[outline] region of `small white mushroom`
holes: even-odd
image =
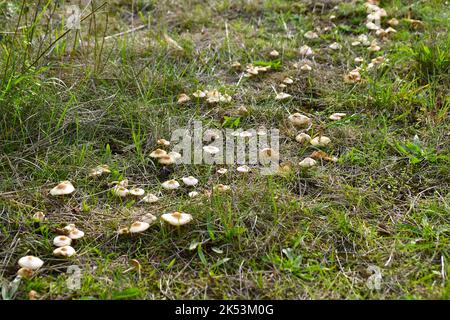
[[[273,50],[268,54],[272,57],[278,57],[279,56],[279,52],[277,50]]]
[[[197,197],[199,194],[200,193],[196,191],[192,191],[188,193],[188,196],[191,198]]]
[[[89,176],[92,177],[97,177],[107,173],[111,173],[111,172],[108,165],[100,165],[102,166],[98,166],[92,169],[91,170]]]
[[[217,170],[217,174],[218,173],[222,175],[226,173],[227,173],[228,170],[225,168],[221,168]]]
[[[149,193],[151,194],[147,194],[142,200],[143,202],[148,203],[154,203],[160,200],[159,199],[156,195]]]
[[[285,100],[293,96],[290,95],[290,94],[282,92],[280,92],[276,94],[275,100]]]
[[[339,43],[335,42],[329,45],[329,47],[330,49],[337,50],[341,49],[341,45]]]
[[[56,247],[62,247],[71,245],[72,239],[70,237],[64,236],[58,236],[54,238],[53,243]]]
[[[246,165],[244,165],[237,167],[236,170],[241,173],[246,173],[250,172],[251,168]]]
[[[300,68],[302,71],[311,71],[312,69],[312,67],[311,66],[307,64],[303,64]]]
[[[312,139],[311,138],[308,134],[304,133],[299,133],[295,138],[295,140],[299,143],[304,144],[302,143],[308,142]]]
[[[158,149],[154,150],[154,151],[150,153],[150,157],[153,158],[161,158],[163,156],[167,155],[167,152],[165,150],[159,149]]]
[[[175,163],[175,159],[172,156],[168,155],[164,155],[160,157],[159,156],[158,162],[163,165],[168,166],[166,165],[171,165]]]
[[[306,45],[302,45],[304,46],[300,47],[299,51],[300,55],[306,56],[310,56],[314,54],[312,49],[308,46]]]
[[[145,194],[145,190],[141,188],[133,188],[129,190],[129,194],[133,196],[139,197],[144,195]]]
[[[334,113],[328,117],[330,118],[328,119],[335,120],[341,120],[341,118],[346,116],[346,114],[344,113]]]
[[[318,38],[318,34],[316,32],[312,31],[308,31],[304,34],[305,38],[310,39],[314,39]]]
[[[259,159],[264,162],[269,161],[278,161],[279,159],[279,153],[272,148],[263,148],[259,153]]]
[[[199,90],[195,91],[192,95],[197,98],[202,98],[206,97],[207,92],[205,91],[204,91]],[[240,64],[239,65],[240,67]]]
[[[316,161],[313,159],[309,157],[306,158],[299,163],[299,166],[303,168],[311,167],[316,165]]]
[[[311,124],[312,120],[308,117],[299,113],[294,113],[288,117],[288,120],[295,126],[299,127]]]
[[[315,146],[319,146],[319,147],[328,145],[331,141],[331,139],[325,136],[319,136],[314,138],[310,141],[311,145]]]
[[[111,190],[111,192],[115,195],[119,197],[124,197],[128,196],[128,195],[130,191],[126,188],[119,185],[115,185]]]
[[[163,146],[168,146],[170,145],[170,141],[169,141],[165,139],[162,138],[157,140],[157,144]]]
[[[230,190],[231,189],[230,186],[221,184],[219,184],[214,187],[215,192],[216,191],[221,192],[226,192]]]
[[[129,231],[131,233],[138,233],[142,232],[146,230],[150,227],[150,224],[146,222],[140,221],[136,221],[130,226]]]
[[[173,213],[169,213],[163,214],[160,219],[174,226],[179,226],[184,225],[192,221],[193,219],[192,215],[187,213],[179,212],[171,212]]]
[[[33,220],[37,222],[41,222],[45,221],[45,217],[46,218],[44,213],[40,211],[35,213],[34,212],[32,219],[33,217]]]
[[[19,266],[23,268],[27,268],[33,270],[37,270],[42,267],[44,263],[40,258],[33,256],[25,256],[21,258],[18,261]]]
[[[173,190],[179,188],[180,186],[179,182],[173,179],[165,181],[161,184],[163,188],[169,190]]]
[[[190,98],[187,94],[183,93],[179,95],[178,100],[177,99],[178,104],[183,104],[189,101],[190,99]]]
[[[17,272],[17,276],[22,277],[20,278],[28,279],[32,277],[34,273],[32,269],[28,268],[21,267]]]
[[[203,147],[203,151],[209,154],[213,154],[213,155],[218,153],[219,151],[220,153],[220,149],[217,147],[208,145]]]
[[[287,84],[291,84],[295,81],[291,78],[287,77],[283,80],[283,83]]]
[[[154,214],[148,213],[144,215],[141,220],[142,220],[142,222],[146,223],[151,224],[157,220],[156,216],[152,215]]]
[[[182,180],[185,185],[190,186],[194,186],[198,183],[198,179],[196,179],[196,178],[192,176],[187,176],[189,177],[183,177]]]
[[[52,196],[56,196],[67,195],[72,193],[76,190],[70,181],[64,181],[62,182],[61,182],[56,186],[52,189],[51,188],[50,193]]]
[[[68,237],[72,239],[73,240],[82,239],[80,238],[84,237],[85,233],[82,231],[78,229],[74,229],[69,232]]]
[[[62,257],[70,257],[76,254],[76,252],[74,248],[70,246],[62,246],[64,247],[60,247],[54,250],[53,253],[55,256]]]

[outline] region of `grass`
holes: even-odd
[[[381,0],[389,16],[400,20],[396,34],[381,43],[381,51],[369,53],[365,47],[349,45],[362,33],[376,37],[366,29],[364,1],[326,3],[322,6],[312,1],[208,1],[113,1],[93,1],[84,11],[80,30],[66,33],[61,18],[65,2],[58,7],[54,1],[37,1],[35,6],[0,0],[0,41],[0,276],[10,283],[15,277],[19,257],[29,254],[41,257],[46,264],[32,279],[22,280],[13,298],[26,300],[31,289],[45,299],[449,299],[450,290],[449,143],[449,25],[447,5],[442,1]],[[294,163],[293,172],[284,176],[237,175],[231,165],[224,177],[216,174],[217,165],[179,165],[166,174],[149,156],[159,137],[169,139],[172,131],[194,120],[201,120],[207,127],[279,128],[281,160]],[[323,162],[312,170],[302,170],[295,165],[316,148],[295,143],[296,132],[286,123],[287,115],[300,111],[313,119],[312,135],[322,132],[333,140],[324,151],[339,158],[336,164]],[[194,222],[177,230],[157,222],[139,236],[117,237],[117,230],[148,211],[157,216],[178,209],[193,214]],[[211,190],[218,182],[232,186],[231,192],[189,199],[186,190],[168,192],[161,189],[160,180],[192,175],[200,180],[198,191]],[[108,183],[125,178],[149,191],[164,194],[160,202],[150,205],[115,198],[108,190]],[[54,235],[66,223],[74,223],[87,234],[75,244],[77,255],[67,260],[52,257]],[[194,99],[184,106],[176,103],[179,94],[214,88],[233,96],[231,104],[211,106]],[[343,83],[343,75],[355,68],[354,58],[360,56],[367,61],[383,54],[387,60],[383,65],[361,72],[364,81],[356,85]],[[230,66],[233,61],[273,66],[270,72],[254,78],[244,78]],[[72,180],[77,190],[73,195],[57,200],[47,193],[59,180]],[[307,43],[315,52],[311,73],[304,73],[293,65],[302,61],[297,49]],[[293,97],[283,102],[274,100],[274,89],[287,75],[296,81],[284,90]],[[81,288],[69,290],[67,268],[73,264],[81,269]],[[90,168],[107,163],[113,171],[109,176],[95,181],[88,177]],[[379,290],[366,286],[374,266],[380,268],[382,280]],[[319,39],[307,40],[302,33],[320,27]],[[46,223],[35,223],[31,216],[39,210],[47,215]],[[334,112],[346,112],[348,116],[332,123],[327,117]],[[250,112],[248,116],[236,116],[236,107],[244,104]],[[183,50],[170,46],[164,35],[172,37]],[[343,48],[335,52],[327,46],[337,40]],[[130,260],[139,260],[140,270],[130,269]],[[423,25],[414,29],[408,18],[422,21]],[[275,59],[268,54],[275,48],[281,55]],[[141,25],[135,32],[121,33]]]

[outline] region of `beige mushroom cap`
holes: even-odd
[[[294,113],[288,117],[288,120],[295,126],[303,126],[311,124],[312,120],[308,117],[299,113]]]
[[[54,238],[53,243],[56,247],[62,247],[71,245],[72,239],[70,237],[64,236],[58,236]]]
[[[167,153],[165,150],[161,149],[158,149],[154,150],[154,151],[150,153],[150,157],[153,158],[160,158],[168,154]]]
[[[141,220],[142,220],[142,222],[150,224],[156,221],[157,219],[157,217],[150,213],[148,213],[144,215]]]
[[[203,151],[209,154],[214,154],[212,155],[219,153],[220,151],[220,149],[219,148],[214,146],[208,145],[203,147]]]
[[[215,190],[219,192],[225,192],[230,190],[231,189],[230,186],[222,184],[219,184],[215,186],[214,189]]]
[[[130,232],[128,227],[123,227],[118,230],[118,234],[121,235],[129,234]]]
[[[225,168],[221,168],[217,170],[217,174],[218,173],[222,175],[226,173],[227,173],[228,170]]]
[[[42,267],[44,263],[40,258],[33,256],[25,256],[21,258],[20,258],[18,262],[19,266],[23,268],[27,268],[33,270],[37,270]]]
[[[21,278],[28,279],[32,277],[34,273],[32,269],[23,267],[17,271],[17,275],[21,277]]]
[[[78,229],[74,229],[69,232],[68,237],[74,240],[79,239],[83,237],[84,237],[85,233],[82,231]]]
[[[157,140],[157,144],[163,146],[168,146],[170,145],[170,141],[169,141],[165,139],[162,138]]]
[[[306,142],[309,142],[311,139],[310,135],[309,135],[305,133],[299,133],[295,138],[295,139],[297,142],[302,144]]]
[[[331,141],[331,139],[325,136],[319,136],[314,138],[310,141],[311,145],[316,146],[324,146],[328,145]]]
[[[124,197],[128,196],[128,195],[130,191],[126,188],[119,185],[117,185],[111,189],[111,192],[115,195],[120,197]]]
[[[316,32],[312,31],[308,31],[304,34],[305,38],[310,39],[314,39],[318,38],[318,34]]]
[[[171,165],[175,163],[175,159],[172,156],[168,155],[164,155],[160,157],[159,156],[158,162],[163,165]]]
[[[280,92],[276,94],[275,100],[284,100],[289,98],[292,97],[290,94],[282,92]]]
[[[182,104],[187,102],[191,99],[190,98],[187,94],[183,93],[179,95],[178,99],[177,103],[178,101],[178,104]]]
[[[192,95],[197,98],[202,98],[206,97],[207,93],[206,91],[198,90],[196,91],[192,94]],[[240,67],[240,64],[239,65]]]
[[[143,202],[148,203],[154,203],[160,200],[159,199],[156,195],[155,195],[151,193],[149,194],[147,194],[142,200]]]
[[[135,196],[143,196],[145,194],[145,190],[141,188],[133,188],[129,190],[129,194]]]
[[[191,176],[187,176],[189,177],[183,177],[182,180],[185,185],[189,186],[193,186],[197,185],[199,181],[195,177]]]
[[[301,167],[306,168],[310,167],[315,166],[317,162],[313,159],[309,157],[308,157],[304,159],[299,163],[300,168]]]
[[[191,198],[197,197],[199,194],[200,193],[196,191],[192,191],[188,193],[188,196]]]
[[[250,167],[246,166],[248,165],[243,165],[238,167],[237,166],[236,170],[241,173],[247,173],[251,171]]]
[[[335,120],[341,120],[341,118],[346,116],[346,114],[344,113],[334,113],[328,117],[330,118],[328,119]]]
[[[300,47],[299,51],[300,55],[309,56],[313,55],[314,54],[312,49],[308,46],[306,45],[302,45],[304,46]]]
[[[279,52],[277,50],[273,50],[268,54],[272,57],[278,57],[279,56]]]
[[[76,254],[76,252],[74,248],[70,246],[62,246],[64,247],[60,247],[54,250],[53,253],[55,256],[62,257],[70,257]]]
[[[40,211],[33,214],[33,220],[37,222],[41,222],[45,221],[45,217],[46,218],[44,213]]]
[[[92,177],[97,177],[102,175],[105,173],[111,173],[111,172],[108,165],[100,165],[102,166],[98,166],[90,170],[90,172],[89,176]]]
[[[311,66],[307,64],[303,64],[300,68],[302,71],[311,71],[312,69],[312,67]]]
[[[52,189],[50,191],[50,195],[55,196],[65,195],[73,193],[76,190],[70,181],[62,181],[56,186]]]
[[[192,215],[187,213],[179,212],[174,212],[170,213],[162,214],[161,219],[164,221],[174,226],[179,226],[184,225],[192,221],[193,219]]]
[[[161,184],[164,189],[172,190],[175,189],[179,188],[180,186],[179,182],[173,179],[165,181]]]
[[[146,222],[138,221],[136,221],[130,226],[129,231],[131,233],[138,233],[142,232],[146,230],[150,227],[150,224]]]
[[[279,160],[279,153],[273,149],[271,148],[263,148],[259,153],[259,159],[264,161],[271,160],[275,161]]]

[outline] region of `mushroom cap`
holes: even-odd
[[[62,257],[70,257],[76,254],[76,252],[74,248],[68,245],[69,246],[66,246],[60,247],[54,250],[53,253],[55,256]]]
[[[23,267],[17,271],[17,275],[21,277],[21,278],[28,279],[32,277],[33,273],[34,273],[32,269]]]
[[[301,126],[308,125],[312,122],[311,118],[308,117],[299,113],[294,113],[288,117],[288,120],[295,126]]]
[[[180,226],[188,223],[192,221],[193,219],[192,215],[187,213],[179,212],[174,212],[170,213],[162,214],[161,219],[164,221],[174,226]]]
[[[158,149],[154,150],[154,151],[150,153],[150,157],[153,158],[161,158],[163,156],[167,155],[167,152],[165,150],[161,149]]]
[[[318,38],[318,34],[316,32],[312,31],[306,31],[308,32],[304,33],[305,38],[310,39],[314,39]]]
[[[67,232],[68,233],[69,233],[74,230],[78,230],[77,229],[75,224],[69,224],[62,229]]]
[[[330,118],[328,119],[335,120],[341,120],[341,118],[346,116],[346,114],[344,113],[334,113],[328,117]]]
[[[310,141],[311,145],[316,146],[324,146],[328,145],[331,141],[331,139],[325,136],[319,136],[314,138]]]
[[[142,232],[146,230],[150,227],[150,224],[146,222],[140,221],[136,221],[130,226],[129,231],[131,233],[138,233]]]
[[[299,133],[295,138],[295,140],[299,143],[303,143],[308,142],[312,139],[311,138],[308,134],[304,133]]]
[[[128,227],[123,227],[119,229],[118,232],[119,235],[129,234],[130,232]]]
[[[168,155],[164,155],[158,158],[158,162],[163,165],[171,165],[175,163],[175,159],[172,156]]]
[[[217,170],[217,173],[222,174],[220,175],[227,173],[228,169],[224,168],[221,168]]]
[[[237,166],[236,170],[241,173],[247,173],[251,170],[250,167],[246,166],[248,165],[243,165],[238,167]]]
[[[249,131],[243,131],[239,133],[239,136],[243,138],[249,138],[253,136],[253,133]]]
[[[198,183],[198,179],[196,179],[196,178],[192,176],[187,176],[189,177],[183,177],[182,180],[185,185],[190,186],[194,186]]]
[[[163,146],[168,146],[170,145],[170,141],[169,141],[165,139],[162,138],[157,140],[157,144]]]
[[[181,159],[182,157],[183,156],[179,153],[175,151],[172,151],[167,154],[172,157],[175,160]]]
[[[61,235],[63,236],[58,236],[54,238],[53,243],[56,247],[62,247],[71,245],[72,239],[69,237],[65,236]]]
[[[313,51],[309,46],[305,45],[302,45],[304,46],[300,47],[299,52],[301,55],[308,56],[313,55]]]
[[[119,185],[117,185],[111,189],[111,192],[115,195],[120,197],[124,197],[128,196],[128,195],[130,191],[126,188]]]
[[[222,184],[219,184],[215,186],[214,189],[215,190],[219,192],[225,192],[230,190],[231,189],[230,186]]]
[[[220,152],[220,149],[219,148],[214,146],[208,145],[203,147],[203,151],[209,154],[218,154],[216,153]]]
[[[20,258],[18,262],[19,266],[23,268],[27,268],[33,270],[37,270],[42,267],[42,266],[44,263],[40,258],[33,256],[25,256],[21,258]]]
[[[275,100],[284,100],[290,98],[291,96],[290,94],[282,92],[280,92],[276,94]]]
[[[331,44],[330,43],[329,48],[330,48],[334,50],[337,50],[341,48],[341,45],[339,43],[335,42]]]
[[[142,222],[150,224],[157,220],[157,217],[150,213],[148,213],[144,215],[141,220]]]
[[[308,157],[304,159],[299,163],[299,166],[304,168],[311,167],[316,165],[316,161],[313,159],[309,157]]]
[[[45,214],[42,212],[40,211],[33,214],[33,220],[37,222],[43,222],[45,219]]]
[[[312,67],[311,66],[307,64],[303,64],[300,68],[302,71],[311,71],[312,69]]]
[[[141,188],[133,188],[129,190],[129,194],[133,195],[134,196],[143,196],[145,194],[145,190]]]
[[[206,97],[207,92],[199,90],[195,91],[192,95],[197,98],[202,98]],[[240,67],[240,64],[239,65]]]
[[[268,54],[273,57],[278,57],[279,56],[279,52],[277,50],[273,50]]]
[[[164,189],[172,190],[175,189],[179,188],[180,186],[179,182],[173,179],[165,181],[161,184]]]
[[[190,99],[190,98],[187,94],[183,93],[179,95],[177,103],[178,102],[180,104],[182,104],[189,101]]]
[[[287,84],[291,84],[295,81],[291,78],[287,77],[283,80],[283,83]]]
[[[260,160],[272,160],[277,161],[279,158],[279,154],[278,152],[271,148],[263,148],[259,153]]]
[[[90,175],[88,176],[95,177],[100,176],[105,173],[111,173],[111,172],[108,165],[100,165],[90,170]]]
[[[78,229],[74,229],[69,232],[68,237],[74,240],[79,239],[83,237],[84,237],[85,233],[82,231]]]
[[[73,193],[76,190],[70,181],[62,181],[56,186],[50,190],[50,195],[54,196],[65,195]]]
[[[147,194],[142,200],[143,202],[148,203],[154,203],[160,200],[159,199],[156,195],[155,195],[151,193],[149,194]]]
[[[199,192],[195,191],[192,191],[188,193],[188,196],[191,198],[193,198],[199,195]]]

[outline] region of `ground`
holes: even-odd
[[[450,294],[449,139],[449,9],[447,1],[381,0],[379,6],[387,11],[380,24],[386,29],[390,18],[398,19],[397,32],[382,38],[366,28],[366,1],[219,0],[215,1],[92,1],[86,8],[82,0],[81,30],[64,31],[66,6],[79,1],[37,1],[35,6],[18,1],[0,1],[0,47],[0,274],[6,283],[15,279],[19,258],[30,254],[41,258],[45,263],[31,279],[23,279],[11,298],[28,299],[32,289],[40,299],[448,299]],[[159,138],[170,139],[172,131],[194,120],[201,120],[204,127],[276,128],[280,130],[280,156],[292,170],[283,175],[263,176],[256,170],[239,175],[232,164],[225,175],[216,174],[219,165],[175,165],[171,172],[162,173],[160,165],[149,156]],[[131,236],[119,236],[117,231],[147,213],[157,216],[176,210],[192,214],[193,222],[177,229],[156,221],[147,231]],[[53,239],[67,223],[73,223],[87,235],[73,244],[78,254],[68,259],[53,257]],[[297,142],[288,115],[299,112],[313,119],[308,135],[327,135],[332,142],[322,149]],[[131,184],[163,196],[156,204],[146,204],[131,198],[118,198],[110,193],[111,182],[127,178]],[[161,188],[161,181],[188,175],[198,177],[200,197],[189,198],[185,187],[170,192]],[[191,96],[195,90],[215,89],[232,97],[231,102],[211,105]],[[302,170],[297,163],[318,149],[338,158],[336,163],[319,159],[317,167]],[[48,191],[62,180],[71,180],[77,191],[59,198],[50,196]],[[77,265],[81,271],[80,288],[69,289],[67,267]],[[377,40],[381,50],[372,52],[363,45],[351,45],[362,34]],[[253,77],[243,77],[246,64],[272,66],[268,71]],[[90,168],[107,163],[112,174],[96,179],[89,178]],[[346,83],[343,77],[360,65],[361,82]],[[231,185],[231,192],[207,194],[218,183]],[[304,44],[311,47],[315,55],[306,58],[299,50]],[[40,223],[32,219],[36,212],[43,211],[47,219]],[[278,86],[287,76],[295,81],[283,90]],[[328,118],[334,112],[347,113],[341,120],[333,121]],[[292,96],[285,100],[275,100],[275,93],[282,91]],[[384,63],[369,67],[372,58],[384,56]],[[192,98],[185,104],[176,103],[182,92]],[[305,38],[306,31],[316,31],[318,39]],[[246,106],[247,115],[237,115],[238,106]],[[335,51],[328,46],[335,41],[342,46]],[[242,67],[241,71],[231,67],[236,60]],[[300,69],[306,63],[312,67],[311,72]],[[140,268],[133,267],[132,258],[139,262]],[[365,62],[355,63],[355,57],[362,57]],[[269,55],[275,49],[280,56]],[[379,285],[370,285],[378,277]]]

